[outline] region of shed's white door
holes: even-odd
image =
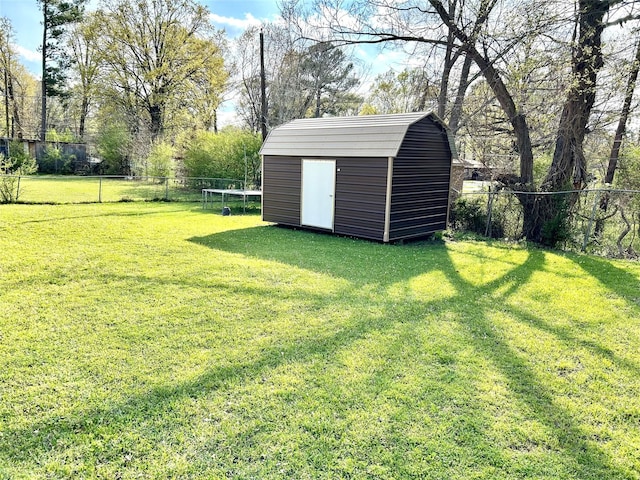
[[[335,178],[335,160],[315,160],[303,159],[302,172],[301,224],[307,226],[329,229],[333,230],[334,212]]]

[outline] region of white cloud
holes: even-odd
[[[238,18],[221,16],[214,13],[211,13],[209,18],[214,24],[226,26],[230,26],[237,29],[244,30],[252,26],[257,26],[262,24],[263,22],[255,17],[249,13],[245,13],[244,19],[240,19]]]
[[[297,27],[303,37],[318,40],[325,40],[333,38],[341,40],[351,40],[358,35],[353,33],[361,30],[362,28],[358,19],[346,10],[339,8],[331,8],[327,6],[322,6],[319,11],[307,17],[304,21],[297,25]],[[336,28],[343,32],[337,33]]]
[[[406,57],[403,51],[396,50],[386,50],[378,54],[374,62],[376,64],[396,64],[400,62],[404,62]]]
[[[218,122],[218,127],[223,128],[227,126],[242,126],[242,120],[238,116],[235,110],[223,110],[218,112],[217,118]]]
[[[30,62],[34,62],[42,60],[41,53],[28,49],[17,44],[13,44],[13,49],[17,52],[19,56]]]

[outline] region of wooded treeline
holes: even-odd
[[[524,211],[524,237],[537,242],[554,244],[570,203],[532,193],[583,189],[598,182],[633,184],[638,102],[634,96],[640,56],[639,5],[633,0],[356,0],[287,0],[280,3],[282,20],[251,29],[233,40],[211,25],[208,10],[195,0],[102,0],[97,11],[87,12],[86,1],[38,0],[42,13],[44,82],[40,82],[21,65],[12,46],[12,26],[3,18],[0,31],[0,60],[3,136],[41,138],[56,131],[93,144],[109,172],[163,165],[159,157],[182,157],[190,145],[218,132],[222,104],[232,99],[241,128],[256,136],[261,128],[261,57],[258,35],[263,30],[268,129],[299,117],[392,113],[429,110],[436,111],[454,133],[461,155],[483,163],[494,180],[517,194]],[[401,58],[381,71],[376,55]],[[610,207],[604,199],[603,211]]]
[[[619,144],[624,138],[633,103],[638,57],[638,6],[635,1],[615,0],[528,0],[522,1],[500,0],[388,0],[343,2],[339,0],[286,0],[282,6],[290,22],[297,26],[301,36],[320,40],[328,37],[342,45],[365,44],[402,45],[423,62],[433,90],[431,96],[437,112],[455,134],[463,152],[481,150],[475,157],[492,163],[495,178],[502,187],[514,191],[522,205],[524,238],[553,246],[562,238],[565,220],[579,196],[562,197],[538,193],[582,190],[597,180],[603,181],[607,169],[615,171],[618,166]],[[495,158],[508,159],[501,172]],[[613,130],[617,122],[618,128],[614,139]],[[615,179],[607,175],[608,183]]]

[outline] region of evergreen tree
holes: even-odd
[[[69,57],[65,54],[63,39],[66,29],[70,25],[81,20],[87,0],[38,0],[43,16],[43,29],[41,50],[42,54],[42,100],[40,138],[45,141],[47,126],[47,97],[65,97],[66,93],[65,85],[66,81],[66,72],[70,65]]]

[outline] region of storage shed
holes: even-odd
[[[274,129],[268,136],[262,147],[262,215],[264,220],[285,225],[330,231],[339,234],[387,242],[427,235],[446,228],[447,222],[452,161],[455,156],[453,143],[443,122],[434,113],[421,113],[324,118],[296,120]]]

